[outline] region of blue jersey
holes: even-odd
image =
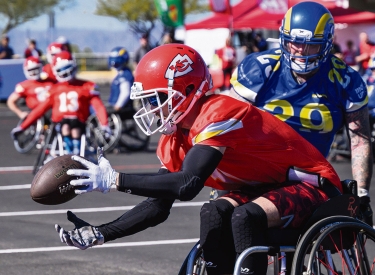
[[[132,73],[129,68],[124,68],[121,70],[119,70],[117,75],[113,80],[111,84],[111,90],[110,95],[108,100],[109,102],[112,106],[116,106],[120,108],[126,106],[130,99],[130,90],[133,84],[134,80],[133,74]]]
[[[335,133],[343,127],[346,113],[357,111],[367,105],[368,100],[366,86],[359,74],[341,60],[331,54],[320,67],[319,71],[304,83],[300,85],[293,76],[291,69],[287,67],[280,49],[272,49],[267,51],[250,54],[240,63],[232,76],[231,83],[235,91],[241,96],[259,108],[269,112],[287,123],[315,146],[324,156],[328,155]]]

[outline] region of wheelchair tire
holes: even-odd
[[[108,116],[108,124],[112,131],[112,135],[108,138],[105,137],[103,132],[100,128],[100,124],[98,119],[96,115],[94,114],[89,117],[87,121],[88,130],[86,134],[89,141],[91,145],[95,146],[99,146],[103,147],[103,151],[106,152],[113,150],[117,145],[121,137],[122,125],[120,117],[116,114],[113,113]]]
[[[178,274],[179,275],[203,275],[207,274],[205,266],[205,262],[203,256],[203,251],[199,244],[200,242],[198,241],[191,250],[190,252],[184,261],[182,265]]]
[[[306,231],[298,243],[293,260],[291,274],[353,274],[354,271],[361,272],[356,274],[371,274],[371,265],[375,259],[375,230],[366,224],[356,219],[345,216],[334,216],[322,220],[316,223]],[[361,232],[361,236],[366,238],[366,243],[360,242],[359,232]],[[369,260],[368,255],[371,255]]]
[[[36,147],[36,145],[39,140],[44,128],[44,119],[45,118],[41,117],[32,125],[19,135],[18,135],[16,140],[14,140],[14,146],[17,151],[22,154],[28,153],[29,152]],[[21,124],[23,120],[20,120],[17,126]]]

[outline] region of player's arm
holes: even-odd
[[[120,92],[120,93],[118,98],[114,106],[114,109],[117,111],[121,108],[126,105],[130,98],[130,94],[131,86],[129,81],[125,80],[123,82],[122,80],[119,86]]]
[[[351,145],[352,170],[353,178],[357,181],[359,189],[359,195],[361,195],[361,191],[366,192],[363,190],[369,190],[370,185],[372,176],[373,163],[373,159],[371,149],[371,138],[369,124],[369,116],[367,106],[357,111],[349,113],[347,113],[346,118],[348,126]]]
[[[14,92],[8,97],[7,104],[8,108],[13,112],[21,119],[25,118],[28,114],[28,112],[20,109],[17,104],[18,101],[21,97],[20,93]]]
[[[44,113],[52,107],[51,103],[52,102],[48,100],[46,101],[41,103],[30,112],[29,114],[21,124],[20,127],[24,130],[31,126],[33,123],[37,121],[37,119],[44,115]]]
[[[122,173],[118,173],[112,168],[107,160],[99,154],[98,161],[100,165],[96,165],[84,159],[74,155],[73,159],[82,163],[89,170],[80,170],[72,169],[67,172],[70,175],[87,177],[71,181],[71,185],[77,186],[75,192],[79,194],[95,191],[108,192],[112,185],[116,184],[117,190],[123,192],[146,197],[170,199],[178,199],[184,201],[193,199],[202,189],[206,180],[213,172],[221,161],[225,148],[220,148],[197,144],[190,149],[183,161],[181,171],[172,173],[153,175],[142,174],[138,175]]]
[[[66,231],[58,225],[54,225],[60,236],[60,240],[70,246],[75,246],[83,250],[89,247],[97,245],[123,237],[135,234],[148,228],[153,227],[165,221],[168,218],[174,199],[161,199],[149,198],[140,203],[133,208],[122,215],[117,219],[108,223],[95,227],[80,219],[71,212],[67,213],[68,220],[74,223],[75,227],[72,231]],[[158,174],[164,174],[168,173],[168,170],[163,168],[159,170]]]

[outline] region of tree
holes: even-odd
[[[149,34],[155,25],[155,21],[159,19],[159,15],[156,9],[154,0],[97,0],[96,14],[101,15],[113,17],[121,21],[127,21],[132,31],[136,33],[144,33]],[[197,12],[208,11],[208,5],[204,3],[200,0],[184,0],[184,5],[185,13],[190,13]]]
[[[3,34],[16,27],[35,18],[52,11],[53,8],[57,7],[63,9],[72,4],[76,0],[4,0],[0,2],[0,18],[6,21],[5,25],[2,29]]]

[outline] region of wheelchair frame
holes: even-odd
[[[40,150],[37,157],[36,161],[35,161],[32,173],[35,175],[44,164],[48,161],[48,157],[54,158],[55,157],[64,155],[63,140],[60,130],[55,128],[61,127],[59,123],[51,123],[49,127],[45,131],[45,137],[44,144]],[[88,142],[90,134],[86,126],[86,133],[82,133],[81,137],[80,152],[79,156],[85,157],[87,151],[95,152],[95,145]]]
[[[317,209],[303,228],[295,229],[286,229],[270,228],[267,232],[268,242],[266,246],[257,246],[251,247],[242,252],[236,261],[233,274],[238,275],[247,273],[241,273],[241,266],[246,257],[253,253],[267,253],[270,257],[268,273],[276,275],[282,274],[303,275],[312,274],[317,275],[322,274],[329,275],[339,274],[364,275],[373,274],[375,263],[375,229],[357,219],[359,212],[359,200],[356,182],[352,180],[342,181],[344,194],[331,199]],[[179,271],[178,275],[206,275],[205,267],[204,254],[198,241],[187,256]],[[365,246],[368,242],[371,246],[372,258],[368,259],[369,252]]]

